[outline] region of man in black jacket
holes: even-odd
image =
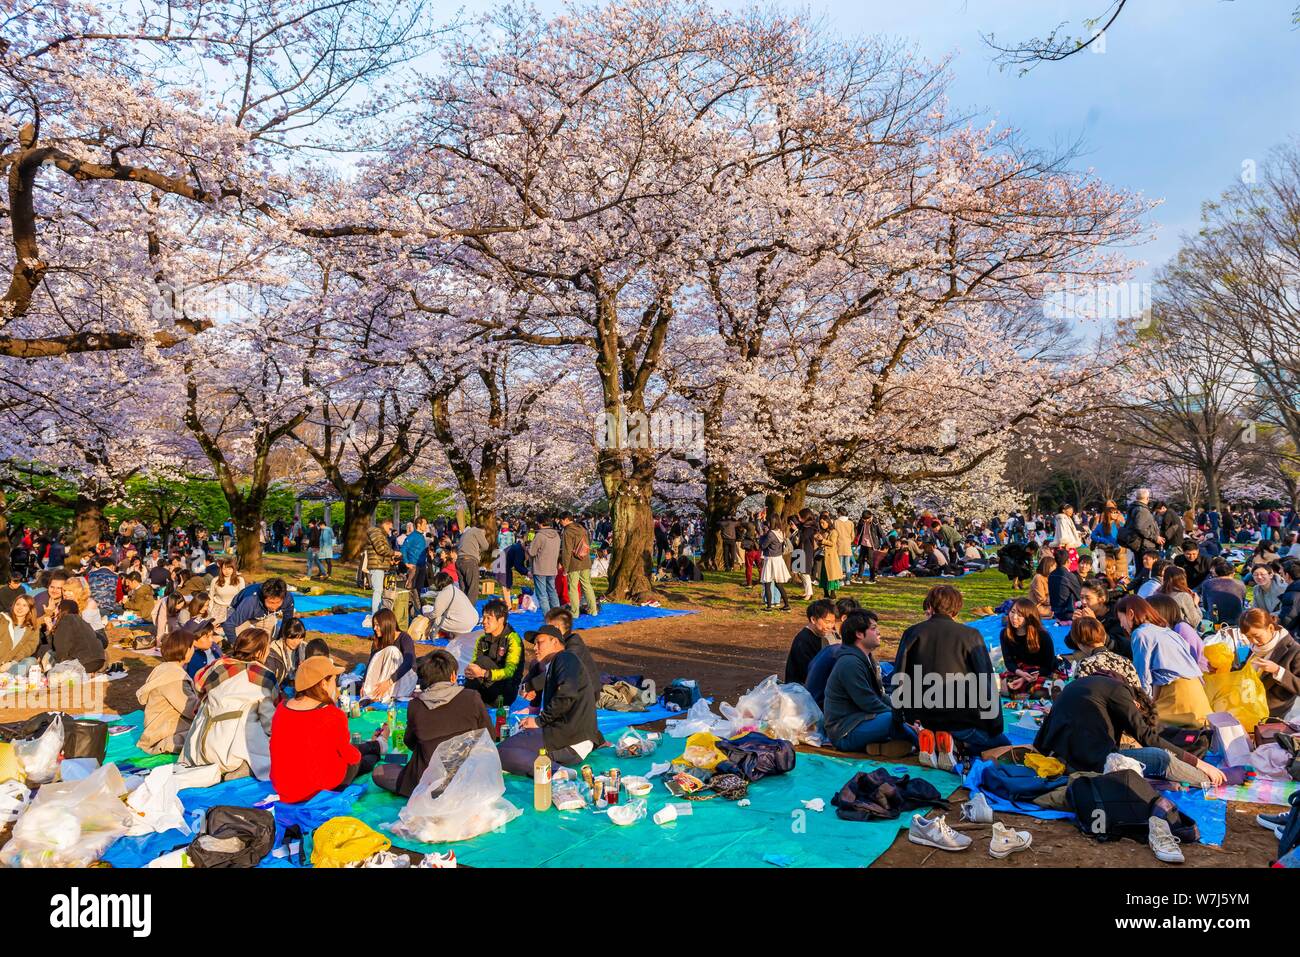
[[[564,650],[578,657],[582,664],[590,685],[593,703],[598,699],[602,683],[592,655],[581,634],[572,630],[573,617],[568,608],[562,606],[549,610],[544,617],[544,623],[556,627],[564,637]],[[542,662],[536,659],[526,672],[521,692],[526,699],[534,703],[545,690],[546,672]],[[536,642],[537,632],[526,632],[523,638],[525,644],[532,645]]]
[[[1185,528],[1180,514],[1168,507],[1166,503],[1161,502],[1156,505],[1155,513],[1159,524],[1161,534],[1165,540],[1164,546],[1166,557],[1172,557],[1178,554],[1183,547],[1185,536]]]
[[[960,591],[949,585],[938,585],[931,589],[924,600],[928,619],[910,627],[902,635],[895,664],[894,687],[891,697],[894,706],[903,710],[906,720],[931,731],[949,731],[965,753],[974,754],[1010,743],[1004,733],[999,682],[991,662],[988,648],[979,632],[954,620],[964,604]]]
[[[538,704],[540,709],[537,716],[524,719],[519,726],[519,731],[504,742],[498,749],[504,771],[532,777],[534,762],[544,748],[554,764],[571,765],[580,764],[604,740],[597,726],[595,701],[580,658],[564,649],[564,635],[553,625],[543,625],[535,635],[537,655],[545,670],[545,682]]]
[[[1185,571],[1188,581],[1188,586],[1192,591],[1196,591],[1210,574],[1210,558],[1200,553],[1199,544],[1194,541],[1189,541],[1184,545],[1183,554],[1174,559],[1174,564]]]
[[[1078,575],[1068,568],[1069,553],[1067,549],[1057,548],[1054,553],[1056,567],[1048,576],[1048,588],[1053,617],[1058,621],[1071,621],[1075,614],[1075,604],[1081,599],[1082,583]]]
[[[1148,506],[1150,495],[1149,489],[1137,489],[1134,500],[1127,513],[1125,524],[1120,531],[1120,544],[1137,555],[1147,550],[1158,551],[1164,544],[1164,538],[1160,533],[1158,524]]]
[[[835,604],[828,599],[820,599],[811,603],[807,609],[808,625],[799,631],[792,641],[785,668],[784,682],[802,684],[806,681],[809,666],[816,655],[835,636],[839,621]]]

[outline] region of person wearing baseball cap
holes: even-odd
[[[186,662],[184,667],[189,677],[193,680],[203,668],[221,657],[216,638],[216,625],[212,618],[190,618],[177,629],[191,638],[193,653]]]
[[[381,737],[356,745],[351,744],[347,717],[335,703],[338,697],[338,676],[344,669],[324,655],[305,658],[298,666],[293,681],[296,695],[278,705],[272,723],[270,753],[271,760],[270,779],[282,802],[295,803],[306,801],[325,790],[342,791],[357,777],[369,773],[387,750]]]
[[[503,770],[530,777],[539,751],[544,747],[554,762],[564,765],[577,765],[604,741],[596,723],[596,709],[589,678],[580,659],[565,649],[564,634],[556,625],[546,624],[532,634],[538,660],[545,675],[543,689],[538,697],[539,713],[534,717],[525,718],[519,725],[520,731],[501,744],[499,753]]]

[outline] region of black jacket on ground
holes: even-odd
[[[1074,680],[1067,685],[1056,700],[1034,740],[1034,748],[1041,753],[1057,757],[1072,771],[1102,772],[1107,755],[1118,749],[1121,735],[1128,734],[1142,747],[1161,747],[1187,763],[1196,765],[1196,758],[1168,744],[1145,719],[1138,708],[1131,690],[1127,685],[1106,675],[1097,674]]]
[[[595,700],[590,684],[580,659],[570,651],[561,651],[552,658],[547,666],[538,722],[541,727],[546,748],[553,752],[587,740],[598,746],[604,741],[597,726]]]
[[[810,627],[805,627],[797,633],[792,642],[785,667],[784,683],[796,683],[803,684],[807,681],[808,669],[813,659],[828,642]]]
[[[902,635],[895,665],[895,686],[905,679],[909,683],[900,703],[908,722],[919,722],[929,730],[956,731],[976,728],[994,736],[1003,732],[1003,718],[999,696],[999,682],[993,670],[988,648],[979,632],[946,616],[936,615],[910,627]],[[958,677],[973,675],[980,686],[973,688],[977,700],[967,700],[964,707],[926,708],[921,700],[929,674]],[[981,712],[981,699],[990,694],[997,714],[986,718]],[[918,671],[923,684],[917,688]],[[964,687],[972,688],[969,680]]]
[[[407,710],[407,727],[404,742],[410,751],[410,757],[399,776],[396,793],[409,798],[421,779],[438,745],[455,736],[478,729],[490,729],[484,702],[477,692],[469,689],[462,689],[452,699],[437,707],[431,707],[417,696],[409,702]]]

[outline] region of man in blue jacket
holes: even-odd
[[[282,578],[271,578],[262,582],[250,584],[237,594],[231,604],[229,612],[223,626],[225,641],[232,643],[238,633],[248,627],[264,628],[274,639],[281,622],[294,618],[293,598]]]
[[[417,595],[423,590],[427,571],[429,554],[427,536],[428,522],[426,518],[421,517],[416,520],[414,529],[406,535],[402,543],[400,552],[402,561],[407,566],[407,575],[406,580],[407,588],[413,590]]]

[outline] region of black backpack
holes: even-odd
[[[1184,843],[1194,843],[1200,839],[1196,823],[1182,815],[1169,799],[1163,797],[1136,771],[1122,770],[1095,776],[1076,776],[1067,788],[1068,800],[1076,816],[1076,823],[1082,832],[1104,842],[1128,838],[1145,843],[1148,835],[1148,821],[1157,806],[1168,823],[1172,833]]]
[[[275,842],[275,820],[273,814],[266,810],[233,806],[215,806],[207,811],[202,832],[188,848],[188,855],[194,867],[215,868],[254,868],[273,849]],[[202,840],[207,835],[218,839],[237,838],[239,846],[230,850],[210,850],[202,847]]]

